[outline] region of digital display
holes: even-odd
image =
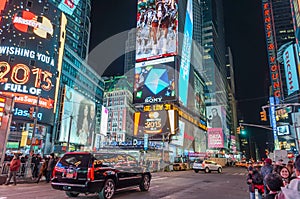
[[[137,17],[137,24],[136,47],[136,62],[171,56],[177,55],[178,31],[178,0],[168,0],[164,1],[158,0],[138,0]]]
[[[277,126],[277,132],[278,136],[287,135],[291,134],[290,133],[290,130],[288,125],[284,125],[282,126]]]
[[[161,60],[150,61],[137,64],[135,68],[135,73],[134,94],[133,92],[134,98],[134,103],[157,103],[169,100],[174,100],[176,96],[175,75],[175,68],[174,57]]]
[[[72,15],[77,6],[79,2],[79,0],[61,0],[61,2],[58,6],[58,8],[62,11],[67,14]]]
[[[178,126],[178,113],[173,110],[169,110],[167,111],[158,111],[140,112],[136,112],[134,116],[134,123],[135,121],[134,130],[134,135],[136,136],[138,135],[149,134],[149,139],[158,137],[155,135],[160,135],[159,137],[161,138],[161,134],[170,133],[174,134]]]
[[[54,115],[55,97],[57,82],[57,78],[60,71],[58,70],[59,48],[59,39],[62,31],[61,26],[61,21],[62,13],[57,7],[47,1],[34,1],[30,2],[26,0],[12,0],[4,6],[1,13],[0,30],[0,37],[1,41],[0,48],[0,94],[7,96],[14,96],[15,100],[14,119],[29,119],[29,108],[37,105],[38,100],[39,112],[33,114],[41,122],[49,124],[53,124]]]

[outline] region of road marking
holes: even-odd
[[[161,180],[169,178],[167,177],[154,177],[156,178],[152,178],[151,181]]]
[[[7,199],[7,197],[0,197],[0,199]]]

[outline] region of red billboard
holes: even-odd
[[[178,0],[167,1],[155,0],[139,0],[138,3],[137,21],[136,50],[136,62],[171,56],[177,55],[178,51]]]

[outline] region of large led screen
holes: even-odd
[[[157,138],[162,139],[162,134],[175,133],[175,130],[179,129],[178,128],[178,115],[176,111],[172,110],[165,110],[161,111],[157,111],[141,112],[136,112],[134,115],[134,136],[141,137],[145,136],[143,135],[145,134],[149,134],[149,139]]]
[[[209,128],[208,131],[208,148],[223,148],[224,146],[224,139],[223,135],[222,128]]]
[[[36,105],[39,99],[39,112],[35,114],[39,121],[44,123],[53,124],[53,120],[54,116],[53,111],[56,86],[56,80],[58,73],[59,38],[62,30],[60,28],[62,14],[57,7],[46,1],[11,0],[5,6],[1,14],[2,19],[0,22],[0,37],[1,41],[0,48],[0,94],[7,96],[15,96],[15,103],[14,118],[19,119],[28,119],[29,113],[29,108]]]
[[[95,103],[80,93],[71,88],[67,86],[65,88],[65,94],[63,106],[63,112],[62,116],[60,133],[59,140],[61,142],[67,142],[69,137],[70,132],[70,143],[85,146],[93,146],[93,142],[95,137],[95,121],[96,117],[95,112]]]
[[[297,59],[294,55],[294,45],[292,44],[284,51],[283,55],[283,59],[285,72],[287,89],[288,91],[288,95],[289,95],[299,90],[299,85],[297,71],[296,59]]]
[[[170,58],[165,58],[158,60],[154,60],[145,62],[137,63],[135,69],[134,97],[134,103],[156,103],[165,101],[174,100],[176,95],[175,76],[175,68],[174,57],[168,57]]]
[[[156,0],[138,0],[137,24],[136,47],[136,62],[154,59],[162,57],[172,56],[177,55],[178,27],[178,0],[170,0],[166,1]]]

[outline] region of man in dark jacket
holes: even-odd
[[[16,175],[21,165],[21,162],[18,155],[16,153],[10,163],[8,178],[5,184],[5,185],[9,185],[11,179],[13,176],[14,185],[16,185]]]
[[[56,162],[55,163],[54,153],[51,153],[49,157],[49,159],[46,172],[46,182],[49,183],[51,179],[52,172],[55,166]]]
[[[266,186],[266,181],[265,179],[267,175],[273,172],[272,160],[270,158],[266,158],[264,162],[264,166],[261,169],[261,173],[264,179],[263,181],[264,183],[264,191],[265,195],[269,193],[269,191]]]
[[[262,199],[263,187],[263,178],[261,174],[255,169],[251,166],[249,166],[248,171],[249,172],[247,178],[247,184],[249,185],[250,199],[255,199],[255,189],[258,189],[258,198],[261,199]]]

